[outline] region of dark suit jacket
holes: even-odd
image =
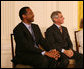
[[[61,51],[64,47],[64,49],[68,49],[71,48],[72,50],[72,43],[69,36],[67,29],[67,28],[62,26],[62,28],[63,32],[61,33],[58,27],[54,24],[52,26],[47,29],[45,35],[47,40],[50,45],[48,48],[49,49],[58,49],[56,50]]]
[[[17,61],[20,58],[24,56],[26,56],[27,60],[29,56],[31,59],[31,60],[33,55],[31,56],[29,54],[41,54],[42,50],[35,47],[34,47],[34,43],[35,41],[33,39],[32,35],[30,34],[29,30],[26,27],[22,22],[17,25],[16,27],[14,28],[13,33],[14,33],[15,42],[16,42],[16,50],[15,50],[15,53],[16,55],[15,55],[15,58],[13,59],[13,61]],[[44,39],[38,26],[38,25],[35,24],[31,24],[33,31],[34,31],[34,34],[36,39],[36,43],[38,47],[38,44],[39,44],[44,47],[46,46],[46,41]],[[26,55],[27,55],[27,56]]]

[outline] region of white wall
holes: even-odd
[[[12,67],[12,65],[10,61],[11,59],[11,49],[10,38],[10,34],[11,34],[15,24],[15,3],[11,1],[1,1],[1,67],[4,68],[8,68]]]
[[[18,15],[20,8],[22,8],[24,6],[29,6],[33,11],[35,15],[35,19],[34,23],[39,25],[40,28],[42,32],[42,35],[46,30],[47,28],[53,24],[53,23],[50,17],[51,13],[56,10],[60,10],[65,18],[64,24],[63,25],[67,27],[69,31],[70,36],[74,46],[74,50],[75,50],[74,33],[75,30],[77,30],[77,20],[78,22],[77,18],[78,14],[77,16],[78,11],[76,10],[78,10],[77,7],[77,1],[1,1],[1,67],[4,68],[11,68],[12,66],[11,61],[10,63],[11,57],[11,49],[10,38],[10,34],[11,34],[13,29],[17,24],[21,22],[21,20],[20,20]]]

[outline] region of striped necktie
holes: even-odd
[[[59,27],[61,34],[62,32],[62,27],[61,26]]]

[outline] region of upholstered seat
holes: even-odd
[[[18,64],[14,67],[17,68],[33,68],[33,67],[29,65]]]

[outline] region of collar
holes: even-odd
[[[23,22],[22,22],[28,29],[31,25],[32,24],[27,24]]]
[[[59,29],[60,26],[54,23]]]

